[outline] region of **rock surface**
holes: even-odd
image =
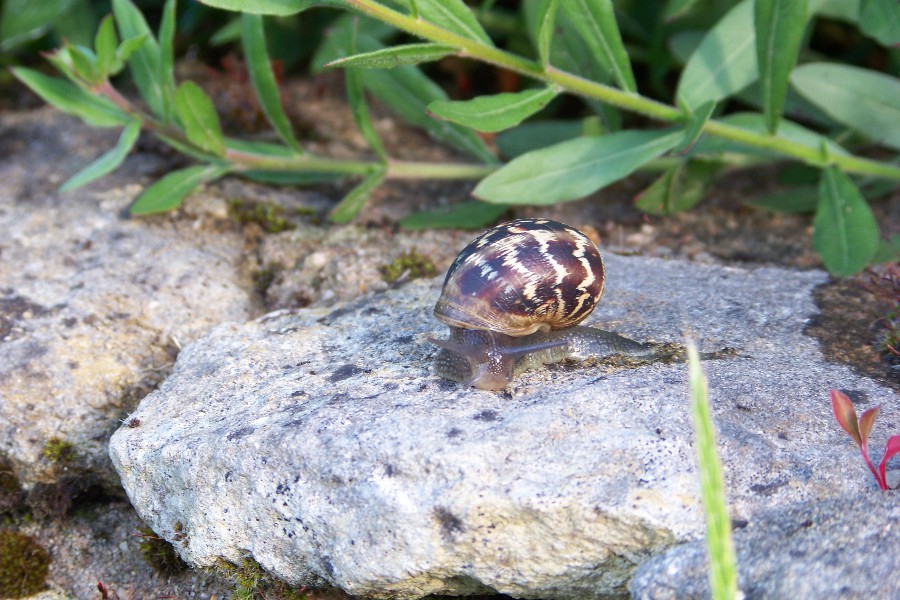
[[[657,364],[634,369],[562,365],[523,375],[504,394],[461,389],[431,375],[429,361],[436,350],[422,338],[443,332],[429,314],[439,291],[439,277],[336,308],[276,313],[247,324],[224,324],[182,350],[172,376],[147,398],[111,441],[111,455],[125,488],[142,518],[164,536],[181,531],[179,551],[196,566],[250,556],[278,577],[295,584],[329,582],[354,594],[411,598],[431,593],[471,593],[490,589],[525,598],[587,598],[623,594],[636,566],[676,542],[698,538],[704,529],[694,464],[685,365]],[[823,273],[707,267],[654,259],[607,256],[609,280],[606,295],[590,322],[635,338],[681,342],[687,332],[699,339],[701,352],[735,347],[735,357],[705,362],[733,518],[750,521],[771,507],[865,494],[873,489],[845,436],[831,417],[827,389],[839,386],[861,403],[880,402],[896,408],[894,393],[844,367],[823,362],[816,343],[801,332],[815,309],[809,292],[826,278]]]
[[[900,592],[900,507],[895,494],[872,491],[857,496],[795,505],[783,510],[771,512],[747,524],[735,533],[739,589],[749,598],[896,598]],[[642,600],[677,600],[710,597],[705,541],[678,546],[639,567],[631,586],[633,597]]]

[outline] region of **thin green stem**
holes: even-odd
[[[407,15],[370,0],[346,0],[348,5],[363,13],[420,38],[460,48],[460,56],[469,57],[549,83],[558,84],[571,93],[598,100],[607,104],[663,121],[680,123],[690,118],[684,111],[649,98],[585,79],[577,75],[549,66],[545,69],[539,63],[449,31],[421,19]],[[710,119],[702,128],[705,133],[738,142],[753,147],[768,150],[818,166],[832,164],[847,172],[896,179],[900,179],[900,167],[860,157],[840,154],[825,156],[817,149],[774,135],[753,132]]]

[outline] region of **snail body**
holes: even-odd
[[[449,340],[430,339],[441,348],[435,359],[436,371],[440,376],[482,389],[501,390],[521,371],[570,358],[582,359],[620,354],[636,356],[651,352],[650,347],[613,333],[579,325],[595,308],[602,294],[605,276],[602,258],[596,246],[581,232],[558,222],[539,219],[522,219],[499,225],[473,240],[460,254],[449,268],[440,297],[434,309],[435,317],[451,327]]]

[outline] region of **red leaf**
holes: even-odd
[[[874,424],[878,412],[881,406],[877,406],[863,412],[859,419],[859,431],[862,443],[862,445],[866,446],[868,441],[869,435]]]
[[[880,486],[883,491],[888,489],[885,472],[887,463],[889,459],[898,454],[900,454],[900,435],[894,435],[888,440],[882,461],[879,465],[879,470],[881,482],[883,482],[883,487]]]
[[[835,389],[831,389],[830,392],[832,406],[835,417],[842,428],[853,438],[857,445],[861,447],[863,442],[860,433],[856,413],[851,401],[845,394]]]

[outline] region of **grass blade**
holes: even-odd
[[[282,107],[279,90],[267,51],[263,19],[260,15],[244,14],[241,18],[241,37],[245,58],[253,86],[263,111],[269,122],[284,142],[297,153],[303,153],[302,148],[294,136],[291,124]]]
[[[330,215],[330,220],[335,223],[346,223],[355,217],[362,209],[374,190],[380,185],[384,178],[386,173],[386,169],[379,169],[366,176],[361,183],[348,193],[332,211]]]
[[[142,124],[138,121],[133,121],[126,126],[122,132],[116,146],[70,178],[59,188],[61,192],[73,190],[99,178],[113,171],[120,166],[138,139]]]
[[[371,148],[383,163],[387,161],[387,154],[381,141],[374,129],[365,99],[363,84],[358,70],[352,68],[345,70],[348,101],[357,127]]]
[[[480,96],[468,101],[452,101],[442,100],[433,102],[428,105],[428,111],[435,116],[484,132],[498,132],[515,126],[542,109],[559,93],[559,89],[554,87],[528,90],[515,93],[505,93],[487,96]]]
[[[143,215],[168,211],[179,207],[185,198],[202,184],[215,180],[228,172],[229,168],[223,165],[205,165],[186,168],[170,173],[147,188],[135,201],[128,210],[131,215]]]
[[[528,153],[517,158],[480,182],[473,192],[476,197],[490,202],[514,204],[545,205],[581,198],[630,174],[644,164],[670,150],[682,137],[681,131],[623,131],[599,137],[582,137]]]
[[[714,427],[709,410],[707,381],[701,369],[699,355],[693,343],[688,343],[688,349],[690,386],[692,398],[692,410],[702,499],[706,515],[707,533],[707,543],[710,565],[708,574],[713,598],[720,600],[730,600],[737,597],[737,567],[731,532],[731,524],[724,491],[721,461],[717,453]]]
[[[770,133],[775,135],[784,104],[789,75],[796,63],[808,16],[807,0],[754,0],[754,19],[756,38],[757,61],[767,126]]]
[[[878,249],[879,239],[879,230],[878,225],[867,203],[851,179],[845,174],[832,166],[822,171],[819,187],[819,202],[813,222],[814,228],[813,244],[828,271],[836,276],[847,276],[858,272],[868,264]]]
[[[167,0],[164,6],[159,34],[160,59],[159,64],[159,80],[162,87],[163,113],[164,122],[170,123],[174,112],[174,101],[176,86],[174,76],[174,50],[175,16],[176,4],[175,0]]]

